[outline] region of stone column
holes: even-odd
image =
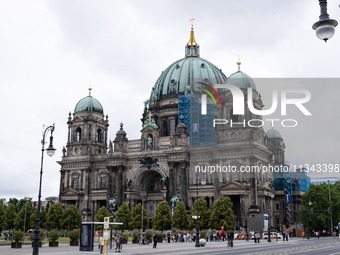
[[[176,181],[176,173],[175,162],[168,162],[169,171],[168,186],[168,199],[170,199],[174,196],[177,195],[176,186],[177,188]]]
[[[182,200],[187,208],[188,206],[188,172],[187,174],[189,164],[188,162],[182,161],[179,165],[179,170],[181,173],[181,178],[182,182],[180,186],[181,186],[181,196]]]

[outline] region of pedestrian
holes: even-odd
[[[122,246],[122,235],[118,235],[118,237],[116,239],[116,245],[115,252],[121,252]]]
[[[245,236],[247,243],[249,240],[249,234],[247,233],[246,232]]]
[[[186,236],[186,242],[190,242],[190,233],[188,232]]]
[[[286,237],[285,236],[286,234],[284,230],[282,234],[283,234],[283,241],[285,242]]]
[[[233,246],[234,233],[232,232],[231,231],[228,235],[227,239],[229,244],[230,244],[230,247],[234,247]]]
[[[158,242],[156,234],[154,232],[153,239],[153,248],[157,248],[157,240]]]
[[[170,243],[170,232],[168,232],[167,235],[168,243]]]
[[[105,245],[105,241],[103,237],[103,234],[101,234],[100,239],[99,246],[100,250],[100,254],[103,254],[103,248]]]

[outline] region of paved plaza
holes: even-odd
[[[233,248],[227,248],[227,242],[208,242],[205,247],[196,248],[194,242],[186,243],[159,243],[156,249],[152,248],[152,244],[148,245],[128,244],[123,247],[121,254],[137,255],[140,254],[163,254],[161,255],[174,254],[188,255],[191,254],[213,254],[217,255],[221,254],[237,254],[241,255],[248,254],[260,255],[293,254],[317,254],[340,255],[340,238],[324,238],[307,240],[299,238],[295,238],[288,242],[276,241],[269,243],[263,239],[261,243],[256,244],[252,241],[247,242],[243,240],[236,240]],[[39,254],[51,255],[66,254],[64,255],[81,254],[100,254],[98,247],[98,244],[95,244],[95,248],[93,252],[80,252],[78,247],[72,247],[67,244],[62,244],[56,248],[49,247],[46,243],[39,251]],[[29,245],[24,245],[22,249],[11,249],[10,246],[0,245],[0,255],[32,255],[32,247]],[[114,250],[107,249],[107,254],[111,254],[115,253]]]

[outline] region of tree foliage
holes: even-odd
[[[199,221],[199,225],[200,229],[209,229],[210,227],[210,219],[211,211],[207,206],[207,202],[204,197],[200,197],[198,200],[198,209]],[[191,228],[195,228],[196,226],[196,219],[195,219],[191,216],[197,216],[197,199],[194,203],[193,208],[192,206],[190,221],[190,226]]]
[[[0,200],[0,232],[2,229],[2,222],[3,224],[2,218],[4,214],[5,210],[5,206],[3,202]]]
[[[14,224],[15,219],[17,215],[15,205],[13,204],[9,204],[7,208],[6,208],[2,217],[2,226],[3,230],[9,230],[13,229],[15,225]]]
[[[42,228],[46,228],[47,212],[45,207],[41,207],[40,216],[39,227]],[[35,228],[36,222],[37,212],[37,208],[34,208],[33,212],[30,218],[30,224],[32,228]]]
[[[214,203],[213,206],[213,210],[210,217],[210,224],[211,228],[218,229],[220,229],[222,225],[223,227],[224,225],[224,229],[229,230],[234,230],[236,225],[236,217],[232,209],[233,205],[229,197],[220,196]]]
[[[171,217],[170,208],[167,202],[165,201],[161,201],[163,202],[159,203],[157,207],[156,206],[155,214],[152,220],[153,228],[153,229],[158,230],[162,230],[160,231],[166,230],[171,228]]]
[[[110,216],[109,210],[104,206],[102,206],[97,212],[97,213],[94,218],[95,222],[104,222],[104,218]],[[102,229],[103,226],[99,225],[97,225],[96,224],[95,229],[98,230]]]
[[[32,214],[33,214],[33,209],[32,205],[30,201],[27,201],[24,206],[22,206],[20,210],[15,219],[14,224],[16,229],[24,230],[24,226],[25,227],[25,231],[31,228],[31,223],[30,219]],[[26,217],[25,215],[26,213]]]
[[[131,212],[131,220],[129,224],[129,228],[132,230],[133,229],[139,229],[141,228],[142,220],[142,207],[141,203],[137,203],[139,204],[135,205]],[[148,219],[147,212],[143,206],[143,229],[147,229],[148,227]]]
[[[80,228],[80,227],[82,220],[82,216],[77,207],[73,205],[70,205],[63,211],[62,224],[63,229],[68,229],[68,230]]]
[[[61,227],[62,220],[63,214],[63,209],[61,204],[59,203],[54,203],[50,208],[47,214],[47,217],[45,226],[47,230],[56,229],[60,229]]]
[[[184,201],[180,201],[176,206],[173,216],[173,227],[180,229],[184,229],[188,227],[189,224],[188,219],[187,211],[183,202]]]
[[[307,224],[307,216],[310,230],[320,231],[323,230],[330,231],[331,219],[332,216],[334,227],[340,220],[340,182],[333,184],[311,184],[307,192],[303,195],[302,200],[302,205],[300,210],[301,221],[305,227]],[[312,205],[309,205],[309,199],[312,203]]]
[[[131,213],[126,202],[122,202],[124,203],[119,207],[117,212],[116,213],[115,222],[119,222],[123,223],[123,229],[127,229],[129,228],[129,224],[131,220]],[[121,227],[119,226],[115,227],[118,229]]]

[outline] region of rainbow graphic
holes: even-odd
[[[207,84],[202,82],[197,82],[207,88],[209,88],[217,97],[222,107],[222,102],[220,97],[216,90],[211,86]],[[204,88],[200,88],[201,90],[205,92],[211,97],[214,102],[215,106],[217,106],[217,103],[215,98],[211,92]],[[205,101],[204,103],[206,103],[206,99]],[[204,98],[205,97],[201,98],[204,99]],[[203,102],[201,103],[203,104]]]

